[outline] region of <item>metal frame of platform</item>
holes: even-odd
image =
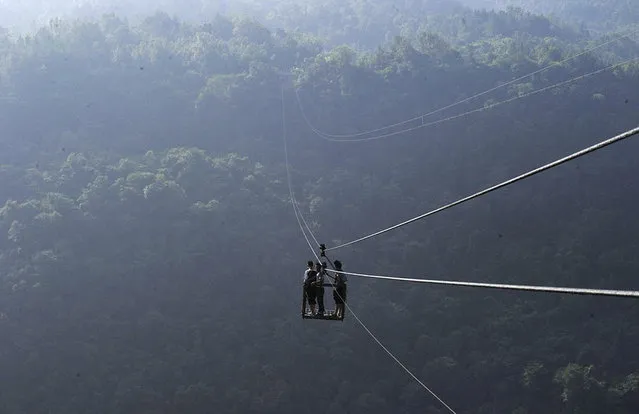
[[[303,319],[327,320],[338,321],[344,321],[344,315],[339,319],[335,314],[335,310],[325,310],[325,315],[314,315],[307,311],[307,303],[306,296],[302,288],[302,300],[301,315]],[[324,284],[325,287],[331,287],[332,289],[332,284]]]

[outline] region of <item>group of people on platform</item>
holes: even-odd
[[[328,275],[326,269],[326,263],[313,263],[313,261],[308,261],[303,280],[304,294],[313,316],[325,316],[324,297],[325,277],[333,279],[333,277]],[[333,286],[333,296],[335,303],[335,317],[339,319],[343,319],[346,297],[346,288],[347,278],[345,274],[341,272],[342,268],[342,264],[339,260],[335,260],[334,267],[336,271],[333,282],[325,286]]]

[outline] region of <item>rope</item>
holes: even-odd
[[[435,121],[420,124],[420,125],[385,134],[373,136],[373,137],[345,139],[337,139],[325,134],[314,127],[310,122],[303,109],[300,107],[302,116],[309,128],[316,134],[327,141],[338,142],[359,142],[376,140],[413,131],[430,126],[436,125],[470,115],[474,113],[480,112],[492,109],[498,106],[531,96],[537,94],[572,83],[577,81],[629,63],[633,61],[639,60],[639,58],[635,57],[597,70],[539,89],[482,107]],[[411,120],[423,118],[419,117]]]
[[[446,205],[395,225],[368,235],[340,245],[326,249],[326,251],[336,250],[382,234],[406,225],[468,201],[527,178],[549,169],[587,154],[603,148],[612,144],[631,137],[639,133],[639,126],[623,133],[560,159],[508,180]]]
[[[523,285],[503,284],[485,283],[438,280],[422,279],[366,274],[340,271],[345,274],[359,277],[391,280],[409,282],[433,284],[457,286],[475,287],[484,288],[548,292],[573,294],[582,295],[595,295],[606,296],[629,297],[639,297],[639,291],[616,290],[590,289],[562,287],[546,286],[533,286]]]
[[[345,300],[344,302],[345,306],[362,327],[386,353],[418,383],[453,414],[458,414],[420,380],[381,342],[361,320],[348,304]],[[284,96],[284,90],[282,87],[282,111],[283,135],[287,175],[287,179],[289,187],[289,191],[295,214],[299,227],[311,251],[318,261],[322,261],[313,248],[311,243],[304,230],[302,223],[298,214],[297,207],[291,184],[290,171],[288,159],[288,151],[287,147]],[[308,225],[307,228],[313,239],[316,239]],[[334,289],[336,288],[330,277],[328,279]]]
[[[577,54],[557,62],[551,64],[528,74],[502,84],[479,93],[472,96],[435,110],[397,123],[374,129],[358,133],[350,134],[330,134],[320,131],[309,125],[314,131],[325,138],[352,138],[377,132],[418,120],[423,120],[423,118],[456,106],[517,82],[524,79],[535,75],[553,67],[558,66],[612,43],[637,33],[639,29],[634,29],[626,34],[620,35],[610,40],[591,48],[585,50]],[[304,114],[303,108],[299,99],[299,95],[296,90],[299,105],[302,112]]]

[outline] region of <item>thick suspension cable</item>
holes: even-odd
[[[339,271],[342,273],[358,277],[389,280],[406,282],[456,286],[472,287],[496,289],[534,291],[586,295],[612,296],[623,297],[635,297],[639,298],[639,291],[599,289],[572,288],[568,287],[542,286],[507,284],[486,283],[442,280],[422,279],[370,274],[349,272]],[[329,269],[328,271],[334,272]]]
[[[581,150],[570,155],[503,182],[456,201],[395,225],[368,235],[343,244],[326,249],[326,251],[336,250],[357,243],[393,230],[453,207],[484,195],[501,188],[530,177],[539,173],[603,148],[633,136],[639,133],[639,126],[623,133]]]

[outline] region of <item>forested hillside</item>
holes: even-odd
[[[421,30],[436,31],[442,35],[450,42],[477,40],[487,36],[500,35],[511,36],[517,32],[531,33],[536,36],[573,37],[583,35],[584,27],[571,15],[561,14],[561,21],[556,18],[551,21],[544,17],[530,14],[532,5],[522,4],[523,8],[505,11],[495,3],[484,4],[479,0],[467,0],[464,4],[456,0],[431,0],[409,1],[383,0],[243,0],[223,1],[197,0],[163,0],[159,1],[127,0],[94,1],[82,0],[71,2],[64,0],[24,0],[19,2],[6,0],[0,0],[0,25],[18,33],[33,30],[55,18],[97,20],[104,14],[114,13],[135,23],[158,11],[197,24],[210,22],[218,12],[231,16],[251,16],[273,30],[280,28],[288,30],[315,34],[332,46],[347,43],[361,48],[374,49],[381,43],[390,41],[397,35],[412,37]],[[618,24],[617,20],[611,20],[608,26]],[[622,11],[624,7],[618,6],[615,10]],[[591,19],[586,26],[591,27]]]
[[[472,14],[472,9],[503,12],[511,8],[520,8],[528,12],[550,15],[553,21],[563,20],[578,27],[583,26],[596,31],[614,31],[625,25],[636,25],[639,14],[639,3],[631,0],[392,0],[221,0],[111,0],[107,1],[87,0],[0,0],[0,25],[22,30],[34,28],[55,17],[74,18],[98,18],[105,13],[115,13],[136,20],[159,10],[196,23],[209,19],[217,13],[233,15],[244,14],[259,18],[262,22],[288,28],[297,28],[307,31],[321,32],[329,37],[349,34],[366,43],[363,34],[371,37],[384,36],[389,29],[393,31],[406,29],[415,24],[431,24],[427,20]],[[329,27],[338,32],[329,32]]]
[[[521,7],[532,12],[550,14],[562,19],[578,23],[585,24],[592,29],[602,31],[618,30],[620,26],[637,24],[639,16],[639,2],[628,0],[464,0],[464,4],[476,7],[502,8],[515,7]]]
[[[87,20],[57,19],[33,33],[17,36],[0,32],[0,317],[1,336],[0,411],[38,413],[448,413],[387,355],[349,312],[344,322],[302,321],[299,314],[302,274],[311,254],[299,229],[289,197],[284,151],[286,133],[293,191],[318,240],[331,246],[399,222],[637,126],[639,103],[639,68],[636,37],[619,40],[567,61],[574,53],[607,41],[523,12],[470,12],[462,21],[452,8],[445,18],[421,21],[419,8],[414,9],[415,25],[401,37],[355,22],[326,44],[325,32],[311,27],[271,29],[249,18],[216,17],[203,24],[189,23],[159,12],[134,24],[115,14]],[[636,299],[499,291],[349,278],[349,304],[360,319],[405,365],[458,413],[635,413],[639,404],[639,305]],[[435,216],[331,254],[350,271],[449,280],[639,290],[639,221],[635,221],[639,141],[631,139]],[[534,72],[538,73],[424,119],[440,123],[382,139],[360,142],[333,142],[314,134],[309,124],[331,135],[354,134],[416,117]],[[356,15],[374,20],[381,9],[361,9]],[[335,28],[347,12],[336,12]],[[560,83],[540,93],[523,95]]]

